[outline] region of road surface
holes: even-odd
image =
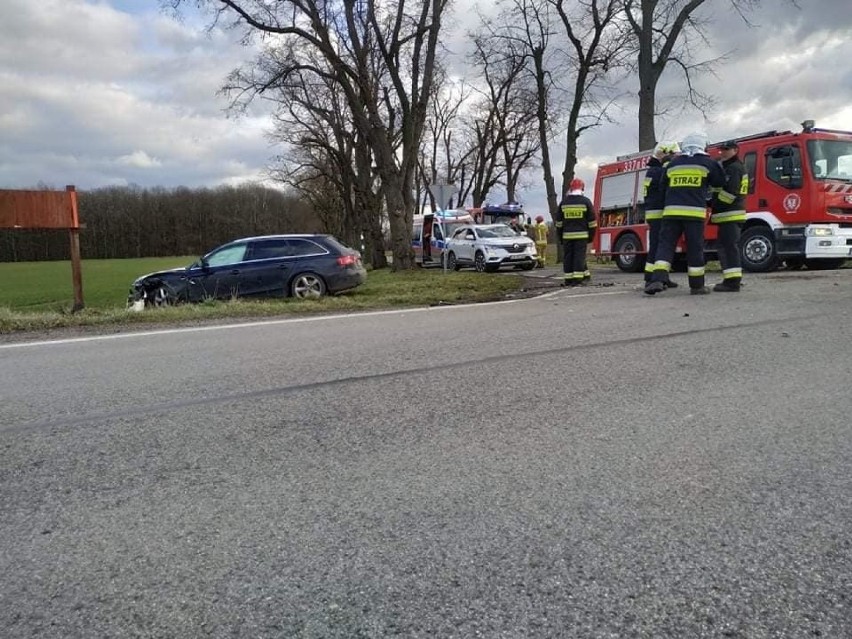
[[[852,270],[749,277],[743,293],[690,297],[683,287],[651,298],[616,276],[608,287],[553,291],[539,298],[495,304],[277,321],[0,345],[0,637],[745,637],[851,637],[852,620]]]

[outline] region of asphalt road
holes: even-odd
[[[598,277],[599,286],[506,303],[105,336],[50,343],[0,342],[0,637],[19,637],[745,637],[852,637],[852,270],[752,276],[742,294],[690,297],[683,287],[649,299],[616,274]]]

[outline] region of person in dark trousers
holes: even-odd
[[[597,225],[596,216],[592,202],[582,194],[586,185],[579,179],[573,179],[570,184],[568,192],[560,203],[556,216],[555,223],[557,238],[561,238],[563,246],[563,267],[564,277],[563,286],[575,286],[585,284],[586,260],[587,243],[593,240]]]
[[[705,284],[704,232],[708,200],[710,200],[711,189],[724,187],[726,183],[725,175],[720,164],[706,154],[707,138],[704,133],[692,133],[680,143],[682,154],[672,159],[664,169],[661,181],[664,194],[664,206],[660,239],[651,281],[645,287],[645,294],[653,295],[665,290],[665,282],[670,272],[678,238],[682,233],[686,240],[689,287],[691,295],[710,293]]]
[[[721,145],[721,164],[726,177],[726,185],[714,192],[711,207],[711,223],[718,225],[717,245],[723,280],[712,288],[717,292],[739,292],[742,279],[742,269],[739,245],[741,226],[746,221],[745,200],[749,187],[748,176],[743,165],[738,156],[738,145],[736,141],[728,141]]]
[[[661,183],[664,166],[681,150],[676,142],[661,142],[655,147],[653,155],[650,159],[644,180],[644,194],[645,218],[648,228],[648,247],[644,272],[645,283],[650,282],[654,267],[662,222],[664,204]],[[677,283],[667,278],[663,284],[668,288],[677,288]]]

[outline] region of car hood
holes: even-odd
[[[483,239],[482,242],[492,246],[499,246],[503,247],[507,246],[511,246],[515,244],[525,246],[534,244],[530,238],[521,236],[518,236],[514,238],[501,238]]]
[[[169,275],[173,275],[185,273],[187,269],[186,267],[180,267],[176,268],[154,272],[141,276],[134,280],[133,284],[136,285],[140,284],[150,279],[168,277]]]

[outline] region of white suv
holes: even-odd
[[[519,235],[506,224],[491,224],[489,225],[464,225],[456,228],[447,242],[447,267],[457,270],[465,266],[472,266],[479,272],[495,272],[502,266],[511,266],[527,270],[534,269],[536,262],[536,251],[534,242],[525,235]]]

